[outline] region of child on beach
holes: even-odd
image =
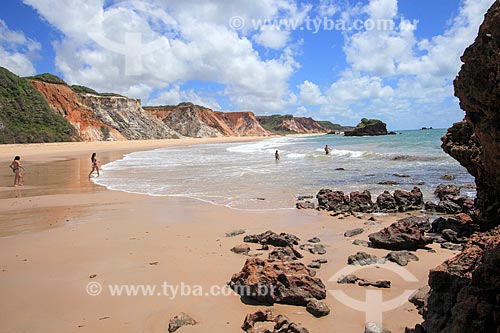
[[[21,165],[20,160],[20,156],[15,156],[15,157],[11,164],[10,163],[10,167],[15,175],[14,182],[14,186],[21,186],[23,185],[22,180],[21,169],[25,171],[26,169]]]
[[[92,169],[90,173],[89,174],[89,178],[91,178],[91,177],[95,170],[96,172],[97,170],[97,176],[99,176],[99,168],[98,163],[99,163],[96,157],[96,153],[93,153],[91,157]]]
[[[280,156],[278,150],[276,150],[275,155],[275,160],[278,161],[280,160]]]

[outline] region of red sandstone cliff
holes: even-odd
[[[216,116],[224,122],[239,136],[269,136],[275,134],[269,131],[268,131],[262,127],[255,116],[253,112],[215,112]]]
[[[141,108],[140,100],[119,96],[108,96],[85,93],[77,93],[68,86],[64,84],[49,83],[35,80],[30,80],[34,87],[44,96],[52,110],[64,116],[77,130],[81,138],[86,141],[97,141],[109,139],[119,140],[154,139],[172,138],[178,136],[176,132],[167,127]]]

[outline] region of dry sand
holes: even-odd
[[[126,152],[169,146],[247,140],[248,139],[220,139],[52,144],[17,146],[2,146],[0,161],[3,166],[0,174],[0,239],[0,332],[166,332],[169,319],[180,312],[187,312],[200,323],[195,326],[182,327],[178,332],[242,332],[240,327],[246,314],[265,307],[242,304],[238,296],[172,296],[171,289],[166,296],[163,291],[163,284],[184,286],[185,292],[203,287],[203,295],[213,286],[220,289],[242,267],[247,257],[229,252],[230,248],[242,242],[243,235],[227,238],[224,233],[241,228],[255,234],[270,229],[279,232],[290,232],[305,240],[315,236],[320,237],[328,252],[323,257],[330,261],[317,272],[329,290],[341,290],[353,298],[364,302],[366,288],[352,285],[339,285],[329,279],[346,265],[347,256],[361,250],[384,257],[388,251],[360,247],[351,244],[352,240],[342,236],[345,230],[363,226],[368,231],[354,238],[367,239],[367,235],[395,221],[398,216],[377,217],[376,226],[364,225],[370,215],[365,215],[363,219],[352,218],[340,220],[315,211],[284,210],[259,212],[234,210],[184,198],[142,196],[107,190],[90,182],[87,177],[90,167],[90,153],[95,151],[103,163],[119,158]],[[329,316],[319,319],[314,318],[301,307],[274,305],[274,309],[307,327],[310,332],[363,332],[365,314],[344,305],[329,294],[326,300],[332,311]],[[431,254],[424,250],[417,251],[420,261],[411,263],[404,268],[415,276],[419,282],[408,282],[384,267],[361,270],[355,274],[368,278],[392,280],[392,288],[381,292],[385,301],[426,284],[428,270],[454,254],[433,245],[437,253]],[[422,320],[413,305],[406,303],[394,310],[384,313],[384,325],[395,333]],[[110,296],[108,286],[117,284],[155,285],[153,296]],[[28,169],[24,187],[9,187],[13,177],[7,167],[14,155],[21,155],[23,164]],[[90,282],[97,282],[104,288],[99,296],[91,296],[85,291]],[[317,256],[306,254],[303,262],[307,264]]]

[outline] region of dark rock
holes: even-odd
[[[261,234],[252,235],[248,235],[244,237],[244,242],[265,244],[270,245],[281,247],[285,247],[290,246],[297,245],[300,240],[297,236],[291,234],[283,233],[277,234],[269,230]]]
[[[360,246],[369,247],[371,243],[367,241],[363,240],[357,239],[353,241],[352,244]]]
[[[441,201],[453,196],[459,196],[460,194],[460,188],[455,185],[449,185],[439,184],[436,188],[434,192],[434,193]]]
[[[261,251],[265,251],[269,250],[269,246],[267,244],[263,244],[260,248],[256,249]]]
[[[451,174],[448,174],[444,175],[440,178],[443,180],[455,180],[456,178],[456,176]]]
[[[306,306],[306,310],[314,316],[318,318],[325,316],[327,316],[330,312],[330,310],[326,303],[319,301],[315,299],[312,299]]]
[[[375,323],[371,323],[369,322],[365,324],[365,328],[364,333],[391,333],[391,331],[381,326],[382,325]]]
[[[351,192],[350,194],[350,198],[349,202],[350,210],[354,212],[359,212],[370,213],[374,211],[375,210],[375,206],[371,200],[371,193],[367,190],[362,191],[364,192]]]
[[[376,218],[372,216],[373,217],[371,217],[367,220],[372,221],[377,221],[377,219]]]
[[[238,230],[234,230],[225,234],[226,237],[234,237],[238,235],[244,234],[247,231],[243,229],[236,229]]]
[[[251,250],[249,246],[245,244],[241,244],[236,246],[235,246],[232,248],[231,249],[232,252],[239,254],[248,254],[250,251]]]
[[[251,333],[310,333],[307,329],[298,324],[291,321],[284,315],[277,315],[272,312],[272,310],[266,310],[264,311],[260,310],[252,314],[248,314],[245,319],[241,327],[244,332]],[[255,327],[257,323],[266,323],[270,324],[269,329],[263,328],[259,328]]]
[[[408,300],[411,303],[415,305],[420,315],[423,315],[426,311],[427,302],[430,290],[430,286],[426,285],[422,287],[421,287],[413,292],[409,297]]]
[[[325,264],[328,263],[328,260],[324,258],[321,258],[313,260],[313,262],[317,262],[321,264]]]
[[[305,195],[303,196],[299,196],[298,195],[297,200],[299,200],[299,201],[312,199],[315,197],[311,195]]]
[[[377,197],[377,205],[380,211],[383,212],[395,212],[399,209],[398,208],[396,201],[393,196],[387,191],[385,191]]]
[[[432,231],[438,233],[442,233],[446,229],[450,229],[457,232],[458,237],[468,237],[480,229],[479,225],[473,221],[473,220],[468,214],[461,213],[449,218],[440,217],[432,222]]]
[[[288,247],[279,247],[275,248],[269,253],[268,258],[270,259],[283,260],[287,261],[296,260],[300,258],[303,258],[303,255],[292,247],[290,246]]]
[[[442,237],[447,241],[454,243],[460,243],[458,240],[458,235],[456,231],[449,229],[444,229],[442,232]]]
[[[368,236],[373,246],[378,248],[382,248],[390,250],[414,250],[425,247],[433,240],[425,236],[425,233],[428,229],[428,218],[424,217],[409,217],[407,218],[401,219],[378,232],[371,234]]]
[[[306,266],[312,269],[320,269],[321,267],[321,263],[313,261],[314,262],[312,262]]]
[[[317,254],[322,255],[326,253],[326,249],[325,249],[324,245],[320,244],[302,244],[301,246],[300,244],[300,249],[309,251],[309,252],[313,254]]]
[[[345,168],[337,168],[334,170],[339,171],[345,171]]]
[[[197,322],[187,314],[183,312],[181,312],[169,321],[168,333],[172,333],[176,331],[180,328],[184,326],[191,325],[193,326],[199,323]]]
[[[361,286],[372,286],[378,288],[390,288],[391,286],[391,281],[385,280],[372,281],[363,279],[359,279],[361,280],[358,280],[358,285]]]
[[[383,181],[377,183],[380,185],[397,185],[401,184],[399,182],[387,180],[388,181]]]
[[[332,211],[341,213],[350,211],[349,202],[349,196],[345,195],[343,191],[334,191],[327,189],[323,189],[318,192],[316,197],[318,201],[318,208],[322,210]]]
[[[431,288],[423,325],[426,331],[443,333],[448,332],[456,333],[461,332],[495,332],[500,325],[500,310],[499,306],[500,300],[500,276],[498,269],[500,265],[500,226],[491,231],[472,235],[462,252],[436,268],[432,269],[429,274],[429,284]]]
[[[308,268],[303,264],[298,262],[278,261],[269,259],[265,260],[257,258],[249,258],[246,262],[241,272],[233,275],[229,284],[230,288],[242,297],[251,299],[259,303],[266,304],[272,304],[276,303],[305,306],[313,298],[320,300],[326,298],[326,291],[325,286],[320,279],[312,276]]]
[[[394,191],[394,198],[400,212],[405,212],[409,210],[418,210],[422,209],[423,205],[423,195],[421,191],[418,187],[414,187],[410,192],[399,190]]]
[[[313,243],[320,243],[321,241],[318,237],[314,237],[310,239],[309,238],[308,242]]]
[[[363,118],[354,130],[344,132],[344,136],[371,136],[386,135],[388,134],[386,124],[380,120]]]
[[[348,264],[353,265],[358,265],[362,266],[374,264],[383,264],[385,261],[385,259],[363,252],[358,252],[354,255],[352,255],[348,257]]]
[[[419,258],[414,254],[410,252],[406,251],[393,251],[389,253],[388,253],[386,257],[389,261],[395,262],[399,265],[401,266],[405,266],[407,265],[409,261],[419,261]]]
[[[342,277],[338,278],[337,283],[342,284],[355,284],[360,278],[355,275],[351,274],[344,276],[340,276]]]
[[[412,176],[408,175],[395,173],[395,174],[392,175],[396,177],[406,178],[410,178]]]
[[[314,209],[316,208],[314,203],[310,201],[305,201],[303,202],[297,202],[296,204],[296,208],[299,209]]]
[[[358,235],[364,232],[365,230],[362,228],[354,228],[356,229],[347,230],[344,234],[345,237],[350,237]]]
[[[451,242],[444,242],[446,243],[441,243],[440,246],[445,249],[447,249],[453,251],[462,251],[464,248],[464,246],[459,244],[449,243]]]

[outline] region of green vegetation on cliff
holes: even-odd
[[[283,122],[284,121],[293,119],[293,115],[281,115],[275,114],[277,115],[265,116],[257,116],[257,119],[262,127],[267,130],[275,133],[282,134],[287,134],[296,133],[294,132],[289,130],[283,129],[278,129]]]
[[[363,128],[367,126],[372,126],[378,124],[383,124],[383,122],[381,120],[373,119],[362,118],[360,122],[357,126],[359,128]]]
[[[44,74],[39,74],[34,76],[28,77],[26,77],[26,79],[33,80],[41,81],[43,82],[57,84],[62,84],[67,85],[65,81],[60,78],[59,77],[49,73],[42,73]]]
[[[28,80],[21,78],[0,66],[0,143],[29,143],[50,142],[73,141],[78,138],[75,128],[62,116],[52,111],[43,96],[32,86]],[[43,74],[37,77],[42,76],[46,80],[57,78],[64,83],[61,79],[47,74]]]
[[[350,126],[345,126],[338,124],[333,123],[329,121],[317,121],[317,123],[318,123],[324,128],[331,131],[341,132],[350,131],[354,129],[354,127]]]

